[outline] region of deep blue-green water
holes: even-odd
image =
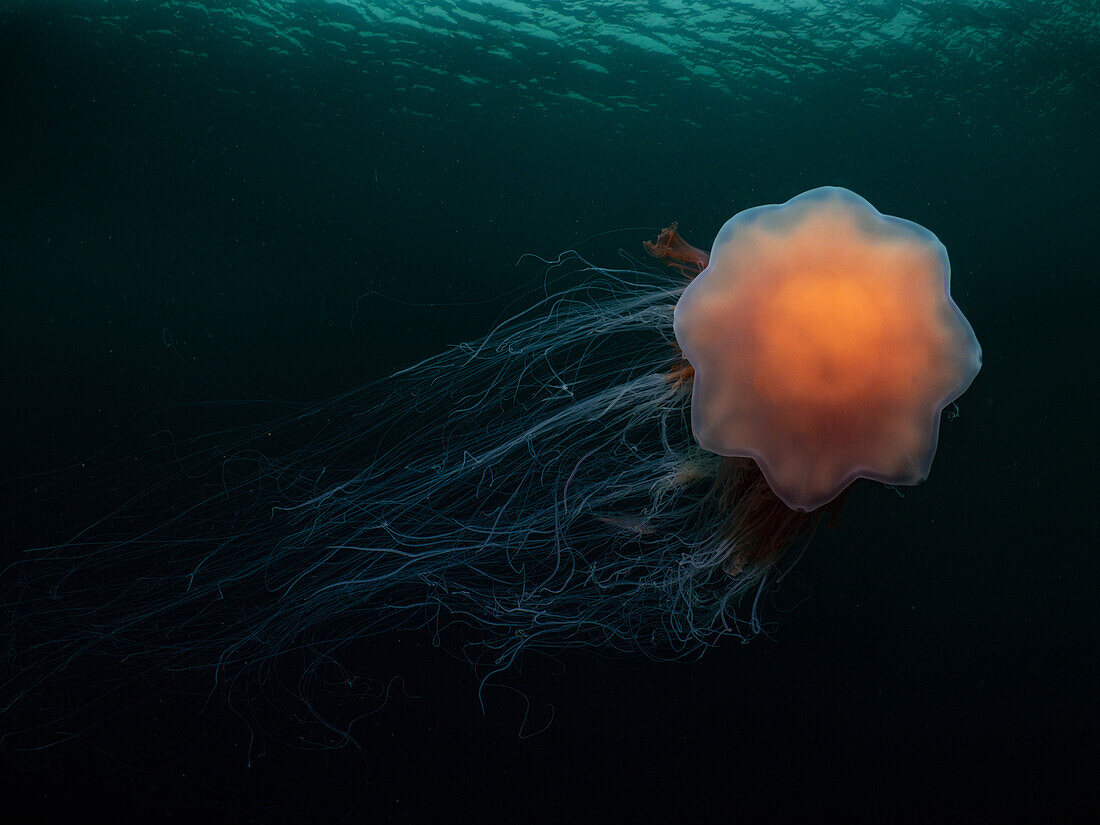
[[[951,253],[953,294],[984,347],[984,369],[944,426],[930,480],[903,494],[866,482],[855,486],[837,530],[819,535],[766,611],[770,631],[744,646],[731,638],[686,664],[574,654],[528,660],[481,708],[476,674],[416,631],[399,634],[361,652],[402,680],[386,705],[351,725],[356,744],[332,750],[305,746],[290,708],[236,714],[196,691],[135,704],[124,698],[44,752],[2,750],[4,802],[23,821],[247,822],[506,821],[739,821],[795,806],[843,820],[900,821],[961,812],[992,820],[1065,820],[1096,774],[1097,648],[1095,462],[1100,19],[1092,2],[887,0],[335,2],[0,2],[0,211],[5,561],[32,546],[65,540],[150,477],[87,461],[106,448],[115,457],[140,453],[161,426],[188,437],[263,417],[240,399],[294,402],[326,398],[489,330],[541,281],[546,260],[572,248],[599,265],[620,266],[671,220],[699,247],[735,212],[823,185],[843,186],[935,232]],[[80,677],[96,693],[124,696],[119,669],[103,661]],[[318,687],[316,702],[344,721],[360,716],[353,699]]]

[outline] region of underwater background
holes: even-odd
[[[1065,817],[1094,791],[1097,761],[1096,352],[1100,24],[1094,2],[817,2],[458,0],[454,2],[0,2],[2,365],[4,561],[82,528],[138,481],[82,472],[82,464],[108,446],[122,455],[151,436],[150,415],[191,436],[259,414],[236,400],[320,400],[485,332],[542,280],[545,260],[573,248],[597,265],[618,266],[672,220],[701,248],[733,213],[823,185],[842,186],[937,233],[952,257],[952,292],[984,347],[984,368],[945,424],[929,481],[901,492],[857,482],[836,530],[821,533],[762,611],[768,631],[744,645],[731,637],[696,661],[674,663],[575,654],[531,658],[481,706],[472,669],[413,630],[362,645],[362,667],[394,688],[351,727],[355,743],[331,748],[295,739],[294,721],[259,701],[248,722],[200,694],[163,695],[134,718],[121,698],[109,724],[39,752],[0,750],[4,806],[21,822],[96,821],[250,822],[603,819],[668,822],[721,816],[736,821],[794,806],[833,816],[907,821],[952,808],[994,818]],[[335,716],[356,717],[355,697],[321,694]],[[109,667],[85,677],[110,686]]]

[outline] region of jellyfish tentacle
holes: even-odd
[[[645,241],[643,245],[647,253],[679,271],[688,279],[693,278],[705,269],[709,261],[709,254],[689,244],[678,234],[678,223],[674,222],[662,230],[655,242]]]

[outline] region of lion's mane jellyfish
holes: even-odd
[[[350,684],[373,671],[366,638],[398,630],[427,628],[446,650],[470,659],[486,684],[528,650],[554,654],[577,647],[671,658],[693,655],[725,634],[750,637],[761,629],[759,595],[794,562],[816,522],[836,516],[844,488],[857,477],[910,485],[928,474],[942,408],[964,390],[978,370],[980,349],[949,294],[947,253],[929,231],[879,212],[847,190],[823,187],[781,204],[742,211],[722,227],[709,256],[680,239],[674,224],[645,249],[677,272],[634,261],[625,269],[600,268],[568,252],[547,269],[555,288],[477,341],[461,344],[385,379],[252,429],[228,430],[166,445],[165,461],[149,467],[124,505],[62,544],[30,549],[2,575],[8,660],[0,693],[0,709],[24,706],[88,658],[141,673],[206,674],[208,683],[251,696],[256,685],[292,684],[299,719],[315,713],[308,693],[317,682]]]

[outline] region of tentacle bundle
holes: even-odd
[[[524,650],[555,652],[580,647],[672,658],[693,655],[725,633],[747,637],[760,630],[753,600],[783,548],[746,552],[755,535],[738,529],[738,486],[719,458],[696,447],[688,422],[691,376],[673,340],[673,309],[686,281],[646,269],[608,270],[566,255],[586,273],[582,284],[549,295],[472,343],[462,344],[379,382],[299,412],[258,431],[232,431],[175,446],[174,471],[143,488],[124,507],[65,544],[32,550],[3,574],[10,660],[2,697],[9,707],[86,655],[122,659],[160,670],[208,673],[215,683],[261,675],[292,651],[305,658],[305,669],[336,660],[349,642],[400,628],[462,625],[463,653],[487,676],[512,665]],[[270,457],[271,433],[307,433],[301,447]],[[177,500],[169,513],[150,504],[168,489]],[[341,662],[349,672],[370,671],[370,662]]]

